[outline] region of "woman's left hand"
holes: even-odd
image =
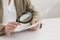
[[[41,26],[40,23],[30,29],[33,31],[36,31],[34,30],[40,29]],[[32,24],[34,24],[38,21],[32,21]]]

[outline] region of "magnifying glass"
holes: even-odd
[[[30,12],[23,12],[25,13],[21,13],[23,14],[17,18],[16,22],[23,23],[27,23],[31,22],[33,18],[33,14]]]
[[[32,21],[33,17],[33,14],[30,12],[23,12],[25,13],[21,13],[23,14],[17,18],[16,22],[17,22],[21,23],[26,24]],[[31,28],[35,26],[41,22],[39,20],[38,22],[32,25],[30,23],[29,27],[28,27],[25,29]],[[42,24],[39,25],[41,25],[40,28],[42,28]],[[18,28],[17,27],[17,29],[18,29]],[[24,31],[24,28],[23,29]]]

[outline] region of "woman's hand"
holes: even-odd
[[[20,24],[17,22],[10,22],[6,25],[5,26],[5,33],[6,35],[10,35],[10,33],[12,33],[15,29],[17,26],[18,25]]]
[[[34,31],[38,29],[40,29],[41,26],[43,26],[39,24],[41,23],[38,24],[30,29],[33,31]],[[37,21],[32,21],[32,25],[33,24],[37,23]]]

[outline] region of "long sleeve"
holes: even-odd
[[[31,21],[39,21],[40,19],[40,15],[31,3],[31,1],[29,0],[27,0],[26,6],[26,10],[32,13],[33,13],[33,20]]]
[[[4,25],[0,24],[0,36],[4,35],[5,33],[4,29]]]

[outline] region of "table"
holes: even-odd
[[[16,33],[14,33],[10,36],[9,37],[5,36],[1,36],[0,39],[1,40],[60,40],[60,18],[55,18],[51,19],[43,19],[42,22],[42,26],[43,24],[42,29],[39,29],[35,31],[24,31]]]

